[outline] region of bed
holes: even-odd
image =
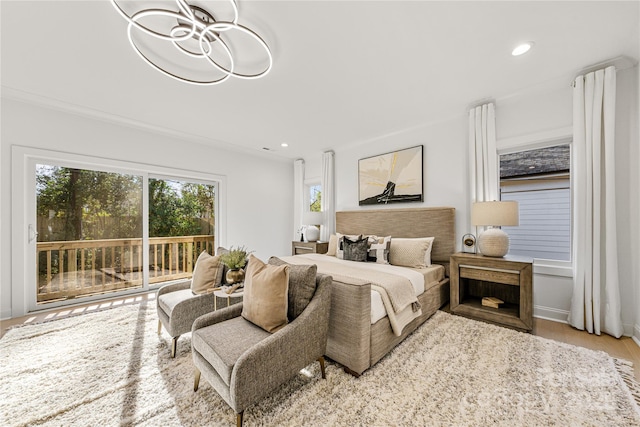
[[[435,283],[429,283],[427,271],[421,271],[425,278],[425,291],[416,296],[420,310],[416,316],[404,326],[399,334],[395,324],[395,333],[389,316],[372,315],[372,300],[375,312],[377,285],[366,278],[348,277],[342,271],[332,272],[333,257],[318,254],[283,257],[285,261],[295,264],[318,263],[318,271],[333,276],[330,324],[326,356],[342,365],[347,372],[358,376],[373,365],[432,315],[449,300],[449,257],[455,250],[455,209],[450,207],[344,211],[336,213],[336,232],[348,235],[366,235],[389,236],[393,238],[408,238],[435,237],[430,254],[435,269],[439,268],[442,274]],[[368,263],[356,263],[352,261],[342,261],[346,263],[358,264],[363,269]]]

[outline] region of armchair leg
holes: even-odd
[[[198,390],[201,373],[197,368],[194,368],[194,392]]]
[[[160,319],[158,319],[158,328],[157,332],[159,336],[161,334],[162,324]]]
[[[237,414],[237,427],[242,427],[243,421],[243,412],[241,412]]]
[[[324,357],[320,357],[318,360],[318,361],[320,364],[321,370],[321,374],[323,379],[326,379],[325,368],[325,362]]]
[[[171,357],[174,358],[175,358],[176,353],[177,341],[179,337],[174,337],[172,338],[171,349]]]

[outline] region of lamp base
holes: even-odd
[[[306,237],[308,242],[316,242],[319,238],[320,232],[319,230],[316,226],[310,225],[306,227]]]
[[[509,236],[502,229],[496,228],[490,228],[480,234],[477,240],[478,249],[482,255],[493,257],[503,257],[509,252]]]

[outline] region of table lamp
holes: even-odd
[[[506,232],[496,227],[505,226],[519,226],[519,210],[517,201],[490,201],[488,202],[477,202],[473,203],[471,213],[471,221],[473,226],[488,226],[493,227],[486,230],[479,235],[477,243],[478,249],[483,255],[493,257],[503,257],[509,252],[509,237]]]
[[[311,211],[303,213],[303,221],[305,225],[305,233],[306,241],[311,242],[315,242],[319,239],[320,231],[316,224],[323,224],[323,216],[322,212],[311,212]]]

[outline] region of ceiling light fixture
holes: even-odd
[[[281,147],[284,147],[285,148],[289,146],[287,143],[281,143]]]
[[[188,4],[186,0],[176,0],[178,11],[156,8],[145,9],[129,14],[115,0],[111,0],[112,5],[128,22],[127,32],[129,41],[135,52],[149,65],[162,73],[179,81],[199,85],[212,85],[221,83],[232,77],[243,79],[255,79],[265,76],[272,68],[273,59],[269,47],[261,37],[249,28],[238,24],[238,10],[235,0],[229,0],[233,9],[233,19],[229,21],[216,20],[212,14],[203,8]],[[247,36],[266,52],[267,59],[263,70],[253,73],[241,73],[236,70],[238,64],[231,49],[230,38]],[[153,59],[153,53],[149,41],[169,41],[183,56],[172,62],[164,61],[166,65],[161,65],[162,59]],[[203,72],[208,76],[184,77],[185,69],[183,62],[185,56],[197,60],[200,67],[207,65]],[[144,36],[151,36],[144,41]]]
[[[514,56],[518,56],[523,54],[527,52],[533,47],[534,43],[535,42],[527,42],[519,45],[515,48],[513,49],[512,54]]]

